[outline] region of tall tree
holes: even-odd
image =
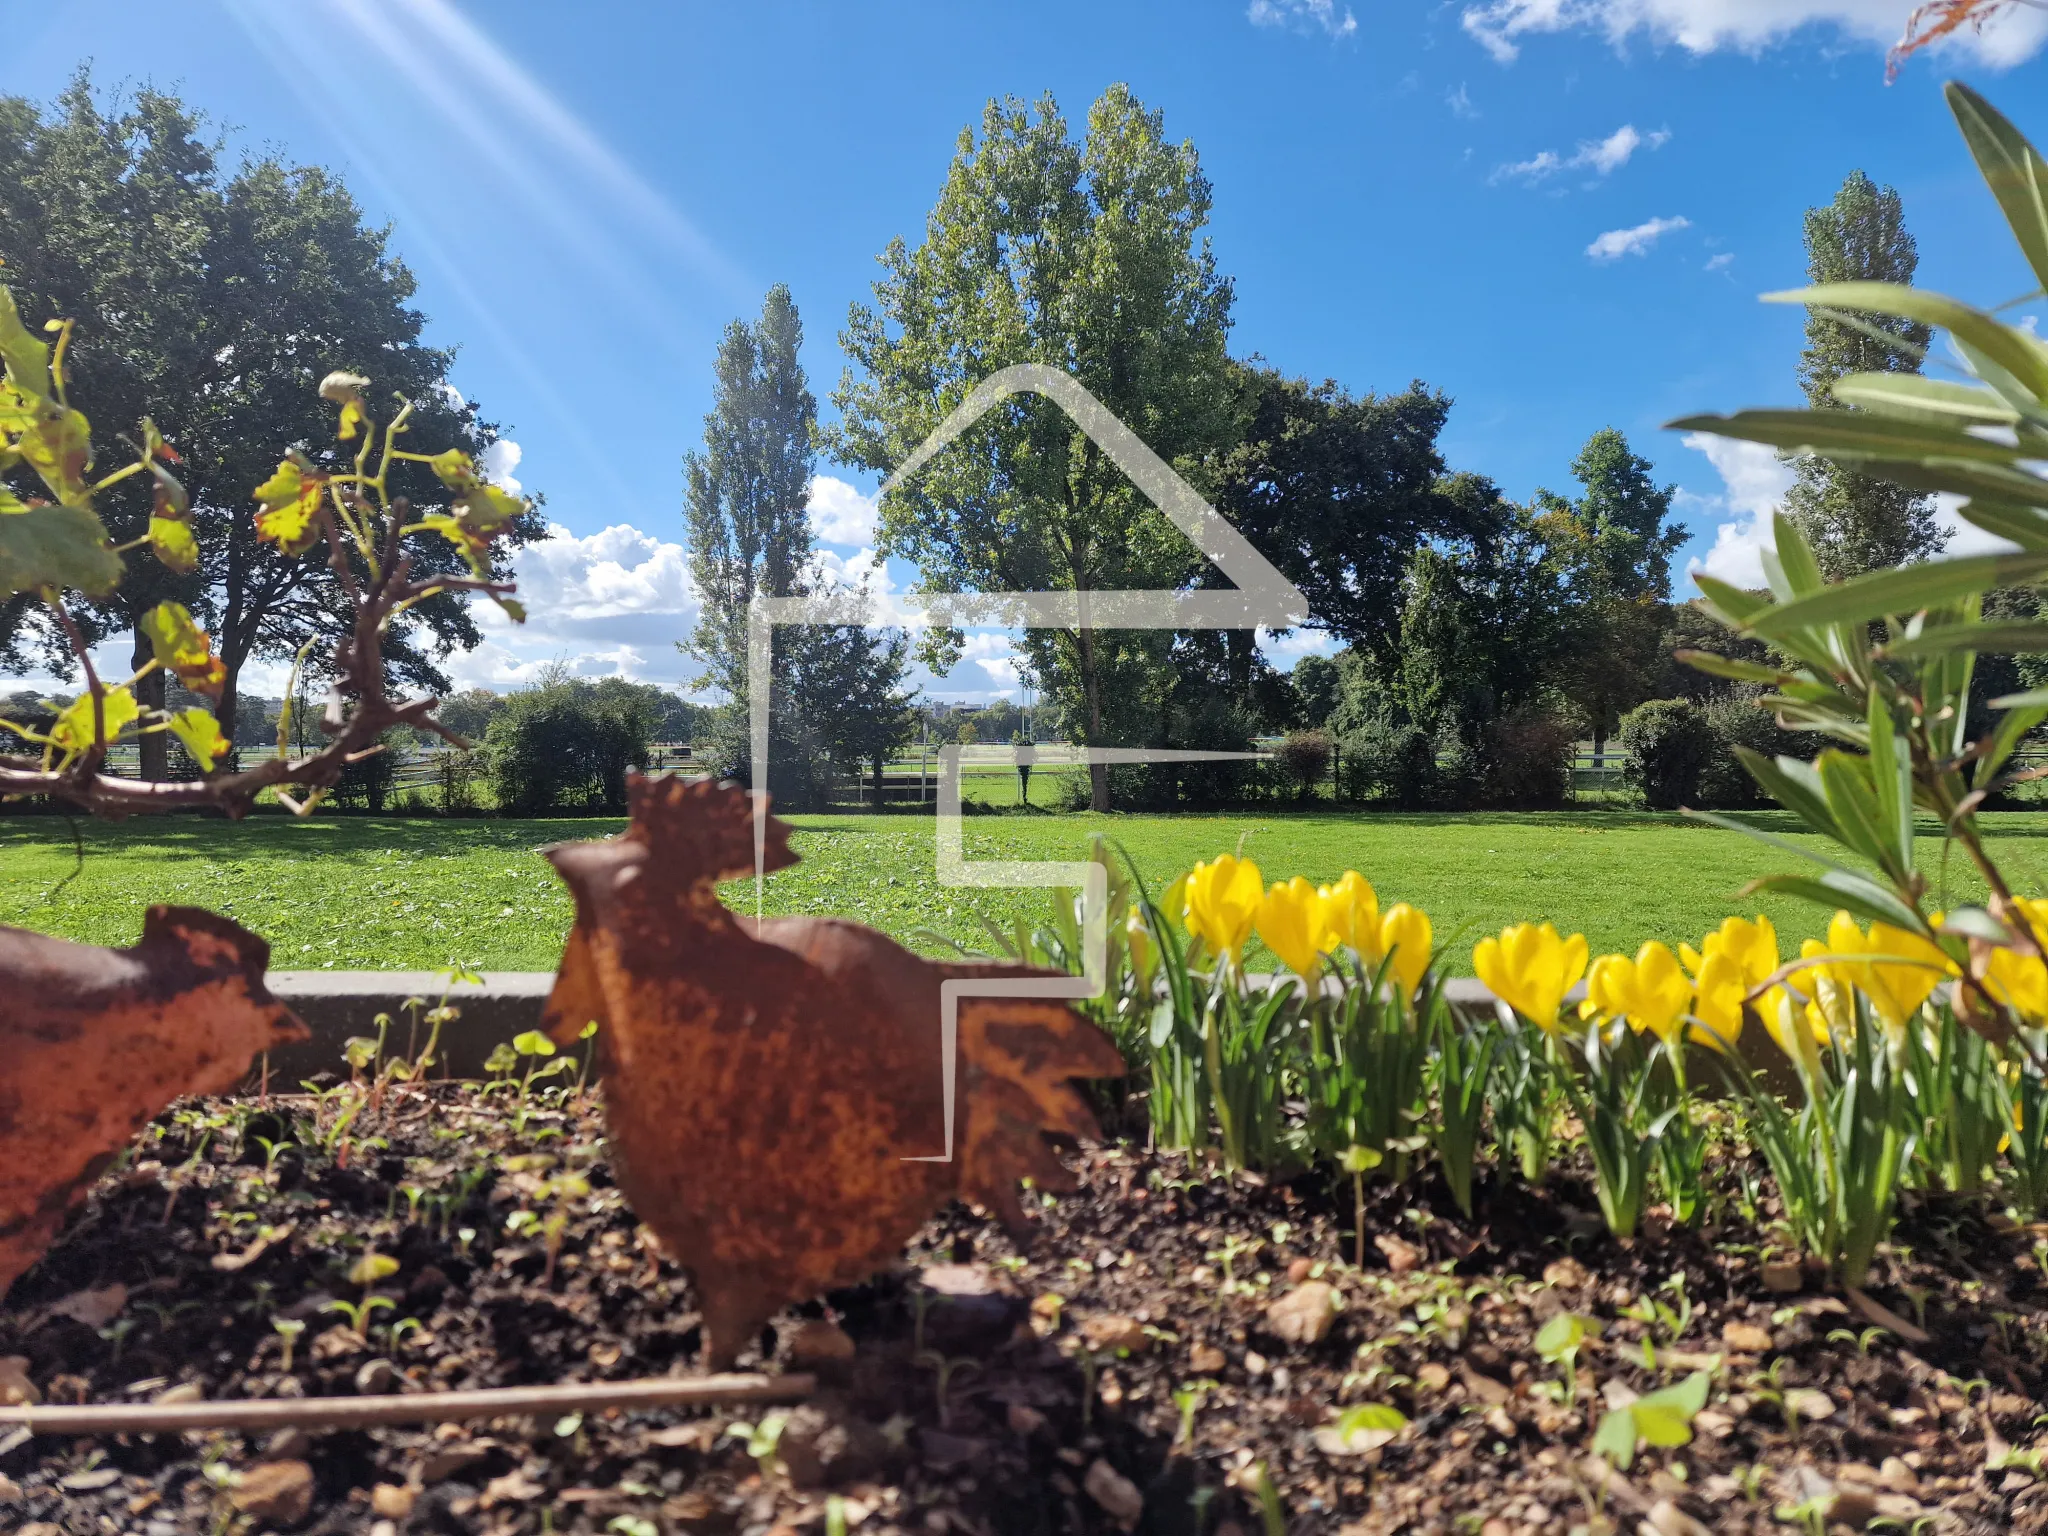
[[[71,318],[78,324],[68,358],[72,400],[103,432],[128,431],[147,413],[179,452],[201,554],[197,569],[181,575],[152,560],[135,561],[117,596],[81,615],[91,640],[133,632],[142,613],[168,597],[189,603],[213,632],[228,678],[217,712],[234,720],[241,670],[252,657],[290,656],[311,639],[315,669],[347,623],[348,607],[322,549],[294,558],[255,542],[251,495],[290,444],[331,442],[332,409],[315,391],[325,373],[344,368],[370,376],[380,405],[395,394],[413,402],[417,441],[482,453],[497,432],[445,384],[451,353],[421,345],[412,274],[387,249],[387,232],[366,227],[347,189],[321,169],[291,167],[268,153],[224,170],[196,115],[174,96],[148,89],[103,111],[82,71],[48,114],[20,99],[0,99],[0,255],[26,319]],[[385,648],[396,681],[437,690],[448,686],[434,660],[481,638],[461,598],[444,594],[406,613]],[[117,542],[145,532],[150,498],[134,481],[99,498],[100,511]],[[397,473],[398,488],[422,505],[445,499],[431,476],[408,464]],[[416,569],[455,568],[455,550],[438,539],[413,548]],[[35,635],[0,634],[0,665],[27,666]],[[165,736],[143,736],[144,774],[161,777]],[[154,673],[136,691],[147,702],[161,698],[162,674]],[[65,669],[65,657],[45,645],[43,662]],[[510,543],[538,531],[528,518]],[[152,654],[138,633],[137,666]]]
[[[696,632],[682,648],[706,667],[704,682],[727,696],[711,733],[719,770],[743,777],[749,772],[747,614],[754,597],[814,594],[843,611],[847,624],[784,628],[776,635],[770,687],[771,719],[770,786],[783,805],[805,805],[816,795],[815,769],[827,763],[857,771],[862,762],[880,764],[908,735],[902,686],[908,646],[900,634],[867,627],[870,605],[866,592],[831,591],[813,566],[813,536],[807,509],[816,454],[816,403],[799,358],[803,326],[788,287],[779,283],[767,293],[759,321],[730,323],[715,355],[714,409],[705,417],[704,447],[686,457],[685,519],[691,568],[703,604]]]
[[[873,307],[854,304],[840,342],[853,363],[833,396],[844,417],[834,445],[842,458],[881,474],[892,471],[984,377],[1007,365],[1034,361],[1070,372],[1165,460],[1192,466],[1221,452],[1235,437],[1235,391],[1225,350],[1232,293],[1203,235],[1212,195],[1192,144],[1167,141],[1162,120],[1119,83],[1095,101],[1078,143],[1053,99],[990,101],[977,132],[965,128],[919,247],[896,239],[884,254]],[[882,505],[881,548],[916,564],[932,590],[1076,590],[1173,588],[1186,584],[1202,566],[1198,552],[1055,405],[1034,396],[999,405]],[[1077,629],[1027,635],[1033,679],[1058,701],[1084,743],[1102,744],[1147,727],[1118,711],[1128,674],[1164,666],[1164,638]],[[1110,779],[1100,764],[1091,770],[1091,804],[1107,809]]]
[[[1812,457],[1800,459],[1786,506],[1813,546],[1824,573],[1830,580],[1926,558],[1940,551],[1947,537],[1935,522],[1933,497]],[[1866,280],[1911,284],[1917,268],[1917,245],[1905,226],[1901,198],[1892,187],[1879,188],[1862,170],[1852,171],[1830,204],[1806,211],[1804,229],[1809,278],[1814,284]],[[1928,326],[1896,317],[1861,313],[1839,317],[1815,308],[1809,311],[1798,379],[1812,407],[1839,408],[1829,391],[1836,380],[1856,371],[1919,373],[1930,334]]]
[[[1621,431],[1609,427],[1593,434],[1570,467],[1584,492],[1576,501],[1539,489],[1537,524],[1564,581],[1563,629],[1556,678],[1560,691],[1586,715],[1598,753],[1623,713],[1646,697],[1662,669],[1662,638],[1669,624],[1670,560],[1687,536],[1684,528],[1669,522],[1676,486],[1656,486],[1650,462],[1633,452]]]
[[[691,571],[703,605],[696,631],[683,649],[707,668],[706,682],[743,707],[747,690],[747,612],[755,595],[778,597],[798,594],[814,547],[807,507],[816,454],[816,403],[798,356],[802,340],[801,320],[786,284],[769,289],[758,322],[735,320],[727,326],[715,355],[714,406],[705,418],[703,448],[686,456],[685,520]]]

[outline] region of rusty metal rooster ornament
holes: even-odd
[[[722,905],[716,883],[756,868],[751,798],[735,787],[638,777],[630,786],[631,826],[620,838],[558,845],[546,853],[575,896],[576,918],[547,1010],[547,1028],[563,1043],[597,1020],[609,1139],[618,1184],[639,1215],[692,1277],[700,1295],[708,1366],[721,1370],[781,1307],[872,1275],[951,1197],[977,1200],[1019,1235],[1028,1225],[1016,1188],[1028,1176],[1041,1188],[1072,1188],[1047,1133],[1086,1137],[1098,1129],[1073,1080],[1122,1075],[1121,1056],[1101,1032],[1057,1001],[963,998],[959,1019],[958,1143],[953,1161],[923,1161],[946,1148],[940,1063],[941,984],[950,978],[1042,975],[1026,968],[929,962],[861,924],[826,918],[743,919]],[[767,869],[795,864],[785,824],[768,821]]]

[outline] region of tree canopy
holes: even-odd
[[[408,398],[419,438],[481,454],[498,431],[446,384],[451,353],[424,344],[412,273],[388,250],[388,231],[367,227],[348,189],[324,169],[289,165],[270,151],[229,166],[199,117],[173,95],[150,88],[103,109],[83,70],[48,112],[21,98],[0,99],[0,256],[28,324],[62,316],[78,323],[68,362],[72,402],[94,421],[131,431],[149,414],[177,452],[198,539],[197,567],[185,574],[145,561],[108,601],[82,614],[91,640],[135,630],[141,615],[166,598],[186,602],[210,629],[228,677],[217,711],[234,720],[240,671],[252,657],[289,657],[311,639],[317,669],[348,621],[349,608],[320,545],[294,557],[256,543],[251,493],[271,475],[283,446],[331,441],[331,409],[315,388],[330,370],[353,370],[371,378],[376,399]],[[395,681],[435,691],[448,685],[435,662],[481,638],[463,598],[445,593],[421,603],[395,621],[384,654]],[[27,604],[0,613],[0,664],[22,671],[35,659],[66,675],[68,658],[40,638]],[[103,496],[99,509],[117,542],[146,532],[151,498],[136,481]],[[418,465],[393,477],[417,506],[442,502],[446,492]],[[445,541],[419,541],[412,552],[422,574],[461,564]],[[144,736],[145,774],[161,776],[163,736]],[[147,704],[161,699],[162,674],[136,690]],[[539,532],[523,518],[510,543]],[[137,665],[152,654],[137,632]]]
[[[1192,144],[1168,141],[1160,112],[1147,110],[1125,85],[1112,85],[1094,104],[1078,141],[1053,99],[990,101],[977,131],[965,128],[920,245],[892,241],[870,306],[854,304],[840,342],[853,362],[833,397],[844,417],[834,445],[842,459],[883,475],[893,471],[983,378],[1012,363],[1048,363],[1074,376],[1166,461],[1192,466],[1220,455],[1236,438],[1234,375],[1225,351],[1232,293],[1204,236],[1212,195]],[[1055,404],[1025,395],[998,405],[881,506],[881,549],[916,564],[929,590],[1161,589],[1187,584],[1202,557]],[[1166,638],[1081,630],[1030,634],[1026,647],[1036,682],[1060,702],[1081,741],[1101,744],[1144,729],[1144,717],[1120,711],[1130,674],[1158,670]],[[1108,775],[1091,774],[1091,804],[1108,807]]]

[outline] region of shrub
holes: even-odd
[[[1653,809],[1674,809],[1699,802],[1703,774],[1718,752],[1732,756],[1718,742],[1705,711],[1688,699],[1648,700],[1623,718],[1617,735],[1625,754],[1624,780]]]
[[[1298,799],[1310,799],[1316,785],[1329,771],[1334,749],[1329,733],[1321,729],[1290,731],[1276,751],[1279,766],[1296,787]]]
[[[1387,804],[1402,809],[1417,809],[1435,802],[1438,792],[1437,744],[1431,734],[1414,725],[1396,724],[1382,717],[1370,717],[1364,725],[1343,738],[1339,760],[1340,788],[1346,799]]]
[[[617,687],[560,677],[507,698],[504,710],[492,721],[487,732],[488,773],[499,809],[523,816],[566,807],[609,810],[624,809],[626,770],[647,765],[653,721],[643,699],[631,685]]]
[[[331,796],[339,805],[381,813],[386,810],[396,773],[397,763],[395,753],[399,750],[400,738],[398,732],[386,732],[378,739],[383,750],[345,764]],[[408,731],[404,739],[411,739]]]
[[[1810,756],[1794,736],[1778,726],[1770,712],[1759,705],[1755,691],[1749,690],[1711,699],[1700,708],[1713,738],[1712,748],[1699,773],[1696,804],[1708,808],[1726,809],[1759,807],[1770,803],[1734,752],[1740,745],[1771,757],[1780,753]]]
[[[1489,723],[1481,739],[1482,798],[1486,804],[1527,811],[1565,803],[1572,794],[1572,756],[1577,751],[1578,733],[1571,722],[1539,709],[1522,710]]]

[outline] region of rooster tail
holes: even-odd
[[[1119,1052],[1100,1030],[1060,1003],[1007,999],[963,1001],[960,1022],[961,1053],[966,1067],[963,1099],[967,1107],[961,1149],[961,1193],[988,1208],[1015,1238],[1028,1234],[1029,1222],[1018,1194],[1019,1181],[1029,1177],[1038,1188],[1064,1192],[1076,1187],[1075,1177],[1057,1157],[1051,1135],[1077,1140],[1099,1136],[1099,1124],[1074,1080],[1123,1076],[1125,1068]]]

